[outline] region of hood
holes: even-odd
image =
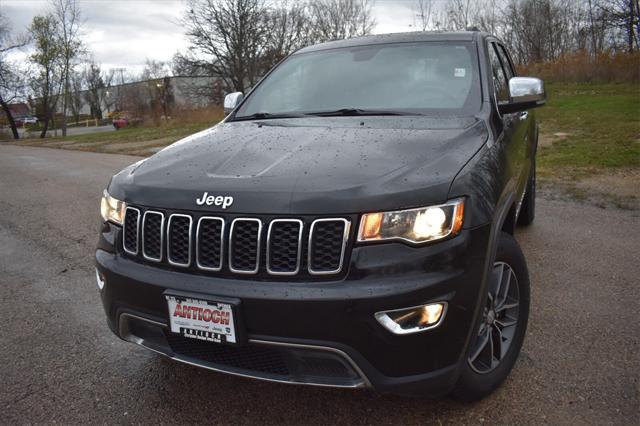
[[[113,178],[108,190],[112,195],[129,203],[160,208],[250,214],[342,214],[415,207],[444,202],[453,179],[459,171],[487,140],[487,131],[482,121],[472,118],[380,117],[334,117],[223,123],[173,144],[148,159],[128,167]],[[233,204],[225,210],[220,206],[195,203],[206,191],[209,195],[233,197]]]

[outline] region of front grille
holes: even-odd
[[[143,255],[146,259],[158,262],[162,260],[163,245],[164,239],[163,230],[164,232],[164,215],[161,213],[153,211],[146,211],[143,217],[142,230],[142,247]]]
[[[175,214],[170,216],[169,220],[168,231],[167,254],[169,263],[178,266],[189,266],[191,259],[191,226],[192,220],[190,216],[178,214]]]
[[[140,216],[140,211],[134,208],[128,207],[125,212],[124,227],[124,237],[123,244],[125,251],[129,253],[134,255],[138,254],[138,231]]]
[[[335,273],[341,269],[343,260],[345,242],[348,231],[348,222],[344,220],[322,219],[314,222],[309,245],[309,269],[311,273],[318,274],[328,274]]]
[[[261,221],[257,219],[236,219],[232,222],[229,243],[230,249],[229,262],[229,266],[232,272],[253,274],[258,272],[259,268],[259,254],[261,238]]]
[[[301,220],[293,219],[276,219],[271,222],[268,233],[267,242],[267,269],[271,274],[292,275],[298,273],[300,265],[300,257],[302,245],[301,242],[303,228],[303,224]]]
[[[199,221],[197,232],[197,264],[200,269],[218,271],[222,269],[223,236],[224,232],[224,220],[220,218],[210,217],[202,217]]]
[[[204,273],[228,277],[239,274],[253,274],[258,279],[272,279],[281,276],[295,276],[301,279],[308,279],[312,276],[338,274],[342,272],[348,253],[347,248],[352,218],[322,218],[312,217],[290,218],[272,217],[258,218],[210,216],[153,210],[129,206],[126,211],[122,241],[123,250],[129,257],[142,261],[146,260],[173,267]]]

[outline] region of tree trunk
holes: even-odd
[[[627,48],[629,51],[629,53],[633,53],[633,43],[635,38],[634,33],[634,27],[636,12],[635,4],[634,0],[629,0],[629,7],[626,13],[627,17]]]
[[[597,58],[598,52],[598,47],[596,43],[596,39],[594,22],[593,11],[592,0],[589,0],[588,5],[589,9],[590,29],[591,35],[592,51],[594,58]]]
[[[14,139],[19,139],[19,133],[18,133],[16,125],[8,105],[1,97],[0,100],[0,104],[5,113],[10,125]]]
[[[45,138],[47,130],[48,130],[49,123],[49,119],[47,118],[46,117],[43,124],[43,128],[40,135],[40,138]]]
[[[61,129],[62,131],[62,137],[66,137],[67,131],[67,100],[69,95],[68,90],[69,86],[68,85],[68,71],[66,72],[65,83],[63,100],[62,117]]]

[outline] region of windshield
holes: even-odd
[[[256,115],[269,116],[307,114],[348,110],[373,113],[380,111],[414,114],[436,114],[469,115],[479,110],[481,102],[480,88],[474,47],[471,43],[444,43],[422,42],[362,46],[336,49],[292,55],[262,81],[238,110],[235,119],[249,118]]]

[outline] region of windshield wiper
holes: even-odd
[[[276,113],[258,112],[256,113],[244,116],[234,116],[232,121],[256,120],[263,119],[291,118],[303,117],[307,114],[289,113]]]
[[[310,112],[304,113],[307,115],[320,116],[324,117],[341,116],[394,116],[417,115],[421,114],[407,112],[387,110],[364,109],[354,108],[343,108],[336,110],[332,111],[314,112]]]
[[[330,111],[307,112],[301,113],[277,113],[259,112],[244,116],[235,116],[232,121],[260,120],[264,119],[295,118],[313,116],[325,117],[344,116],[396,116],[419,115],[422,114],[401,111],[365,109],[351,108],[343,108],[338,110]]]

